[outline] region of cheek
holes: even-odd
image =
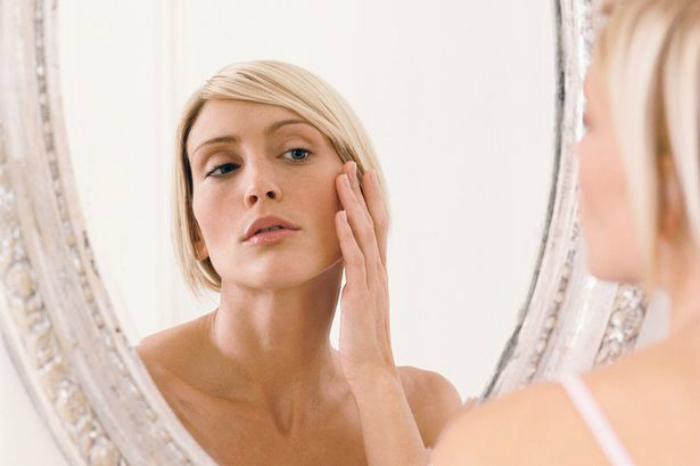
[[[335,230],[335,216],[337,212],[343,208],[338,196],[335,186],[335,176],[328,176],[318,180],[307,190],[307,199],[310,205],[307,211],[314,213],[314,222],[316,225],[318,234],[322,236],[325,243],[337,243],[337,236]]]
[[[601,151],[601,144],[594,137],[585,137],[576,149],[579,155],[579,193],[582,213],[586,220],[602,222],[601,217],[605,212],[614,193],[614,183],[610,178],[610,168],[605,162],[605,158]]]
[[[232,202],[227,202],[218,191],[204,190],[204,189],[197,192],[193,200],[193,212],[210,255],[217,249],[217,245],[223,241],[230,239],[232,232],[236,232],[234,224],[227,224],[237,217],[237,213],[231,211]],[[225,214],[222,210],[221,206],[227,206]]]
[[[626,281],[635,281],[639,267],[637,243],[634,234],[634,227],[632,211],[622,161],[612,141],[587,137],[577,147],[579,158],[579,183],[580,217],[583,234],[587,245],[589,270],[603,280]]]
[[[592,136],[586,135],[576,148],[579,159],[579,184],[578,188],[579,202],[579,218],[583,235],[592,253],[599,250],[605,242],[606,233],[611,227],[607,213],[610,207],[610,202],[613,197],[603,156],[599,142]]]
[[[195,218],[199,226],[203,236],[207,237],[212,229],[211,227],[215,224],[216,215],[212,208],[213,204],[206,194],[202,194],[198,192],[194,197],[192,201],[192,207]]]

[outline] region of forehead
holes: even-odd
[[[205,102],[191,129],[187,143],[188,151],[196,147],[202,142],[211,138],[223,136],[240,136],[244,133],[262,131],[276,121],[291,119],[304,120],[299,114],[293,111],[279,106],[229,99],[215,99]]]

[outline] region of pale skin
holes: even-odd
[[[664,195],[666,208],[661,221],[660,268],[658,285],[667,292],[672,302],[671,329],[665,340],[622,358],[618,362],[585,375],[583,379],[637,465],[683,465],[700,464],[699,432],[700,424],[700,252],[683,233],[678,184],[670,177]],[[523,389],[465,412],[445,432],[435,453],[435,466],[521,465],[609,466],[607,459],[559,384],[546,383]],[[595,62],[586,81],[587,106],[586,117],[588,130],[576,149],[580,171],[580,221],[589,252],[588,263],[592,273],[604,280],[633,283],[642,280],[642,266],[635,235],[622,161],[612,128],[605,89]]]
[[[329,141],[319,130],[288,109],[234,100],[213,100],[206,102],[186,142],[193,176],[193,210],[202,236],[197,246],[199,260],[209,256],[222,279],[221,300],[218,309],[193,321],[148,337],[136,348],[162,394],[194,437],[219,464],[352,465],[426,465],[428,447],[433,445],[444,426],[458,413],[462,401],[453,386],[439,374],[408,367],[395,367],[390,341],[387,275],[387,220],[379,185],[371,169],[360,177],[353,161],[343,164]],[[275,245],[251,247],[241,241],[247,224],[263,215],[278,215],[301,227],[294,235]],[[341,303],[339,350],[330,347],[329,334],[338,298]],[[340,290],[344,268],[348,284]],[[229,137],[210,144],[213,138]]]

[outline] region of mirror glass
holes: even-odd
[[[527,296],[540,247],[554,170],[555,54],[553,6],[549,2],[440,0],[428,3],[386,0],[198,1],[174,0],[102,2],[63,0],[59,9],[60,80],[71,155],[90,241],[117,315],[132,344],[151,334],[214,310],[219,302],[216,293],[195,299],[185,286],[174,257],[170,228],[171,185],[175,132],[185,101],[205,80],[229,62],[272,58],[298,64],[324,78],[348,100],[371,136],[386,175],[393,218],[389,243],[389,263],[392,338],[396,363],[440,372],[457,387],[463,398],[480,394],[490,379]],[[331,340],[338,341],[337,312]]]

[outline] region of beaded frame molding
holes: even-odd
[[[3,340],[26,389],[68,462],[73,465],[123,466],[128,465],[215,465],[214,461],[196,443],[169,408],[119,326],[93,256],[77,196],[61,102],[56,28],[57,0],[0,0],[0,241],[0,328]],[[546,227],[529,294],[491,381],[483,392],[483,399],[538,380],[545,380],[564,370],[584,370],[595,364],[609,362],[633,347],[645,315],[645,300],[636,289],[599,282],[585,272],[576,217],[576,168],[571,147],[582,132],[583,78],[589,59],[594,33],[594,7],[590,0],[552,0],[557,34],[557,116],[554,171]]]

